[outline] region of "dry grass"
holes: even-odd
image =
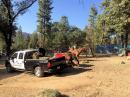
[[[60,91],[60,93],[67,95],[70,97],[130,97],[130,60],[127,60],[126,57],[102,57],[98,58],[85,58],[79,59],[82,61],[80,67],[74,67],[73,69],[69,69],[65,70],[62,74],[56,75],[49,75],[45,77],[41,78],[38,78],[31,74],[20,72],[18,72],[10,74],[6,73],[4,67],[0,65],[0,97],[34,97],[41,91],[42,93],[44,89],[52,89]],[[121,64],[123,60],[125,64]],[[90,61],[88,63],[87,59],[88,60]]]

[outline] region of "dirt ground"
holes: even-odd
[[[4,68],[1,64],[0,69],[0,97],[33,97],[42,90],[50,88],[59,90],[59,91],[69,97],[130,97],[130,60],[127,60],[126,57],[102,57],[98,58],[82,58],[80,62],[80,67],[70,68],[65,70],[62,74],[56,75],[48,75],[47,73],[47,76],[42,78],[38,78],[31,74],[24,72],[17,72],[10,74],[6,73]],[[88,60],[89,62],[86,61]]]

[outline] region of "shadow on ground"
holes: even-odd
[[[80,66],[78,66],[83,68],[84,67],[93,67],[95,65],[89,65],[91,64],[87,65],[89,64],[80,64]]]
[[[105,61],[107,59],[102,60],[97,58],[84,58],[86,59],[81,59],[79,60],[83,63],[88,63],[94,61]]]
[[[95,65],[80,64],[80,66],[76,66],[71,68],[67,68],[64,70],[59,74],[56,75],[59,77],[61,77],[74,75],[79,74],[84,72],[91,71],[93,66]]]
[[[63,70],[62,72],[58,73],[47,73],[46,71],[45,76],[45,77],[49,77],[55,75],[59,77],[69,76],[79,74],[87,71],[91,71],[93,66],[95,65],[81,64],[78,66],[70,67]],[[5,67],[0,65],[0,80],[12,77],[16,76],[22,73],[24,73],[21,71],[20,71],[9,73],[6,72]],[[29,72],[24,72],[25,73],[35,76],[31,73]]]
[[[105,60],[93,59],[89,59],[86,61],[90,62],[88,61],[103,61]]]
[[[68,97],[70,96],[64,95],[59,96],[62,97]]]
[[[7,73],[5,69],[5,67],[0,65],[0,80],[12,77],[16,76],[22,73],[23,72],[17,72]]]

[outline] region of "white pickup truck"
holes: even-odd
[[[25,50],[23,51],[18,51],[14,53],[6,63],[5,66],[6,66],[6,70],[7,72],[11,72],[15,70],[31,71],[37,76],[40,77],[44,76],[44,72],[58,72],[62,70],[67,67],[69,66],[66,63],[65,57],[57,58],[48,58],[44,57],[43,59],[32,59],[33,52],[34,53],[38,51],[36,50]]]

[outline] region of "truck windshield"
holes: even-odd
[[[18,53],[14,53],[11,57],[12,59],[17,58]]]

